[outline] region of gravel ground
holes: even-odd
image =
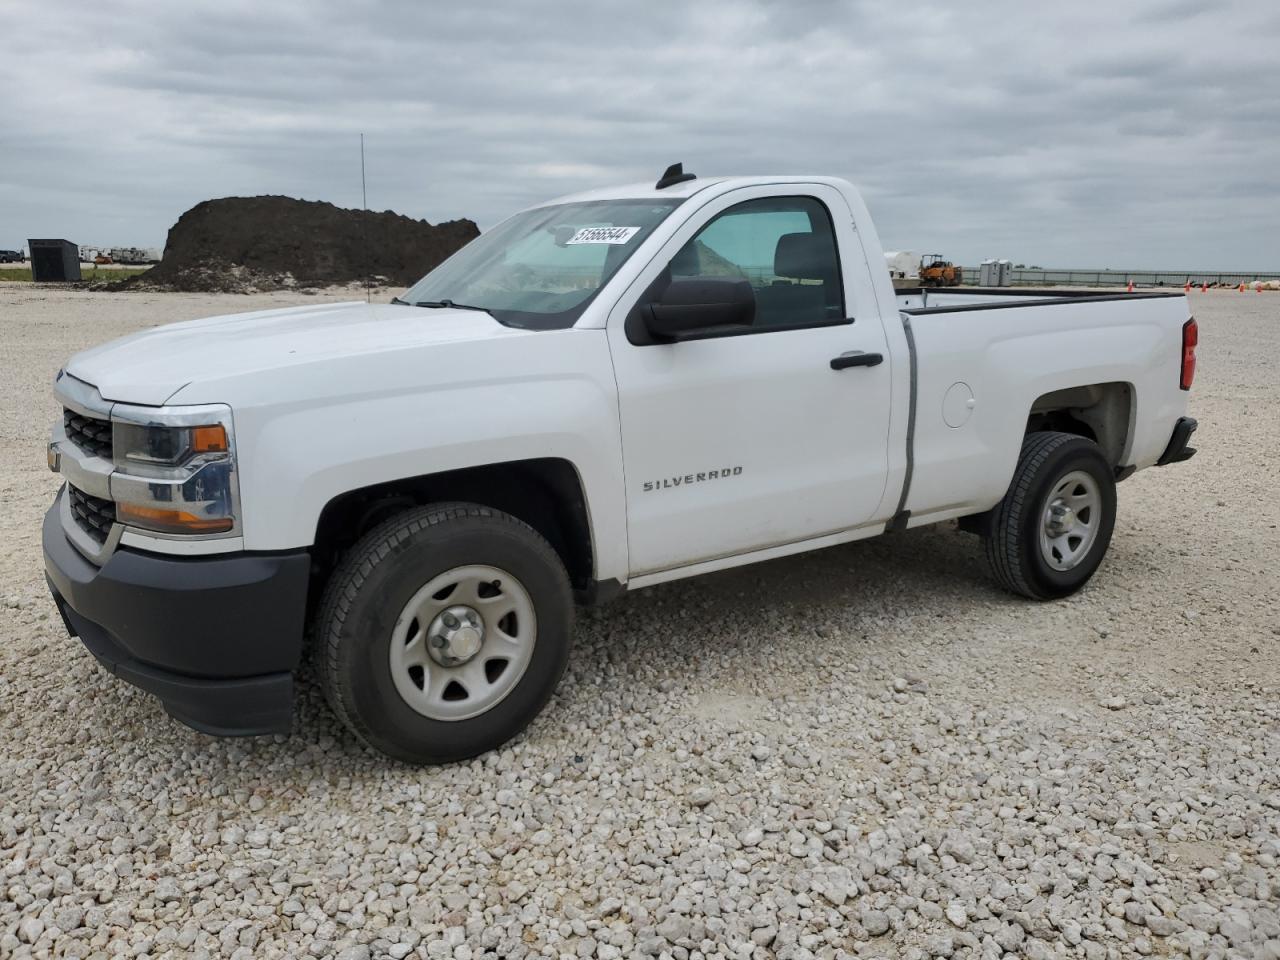
[[[1144,472],[1120,486],[1120,517],[1107,564],[1078,598],[1041,606],[1000,594],[983,578],[976,541],[946,525],[638,592],[584,618],[570,670],[550,708],[518,742],[479,760],[446,768],[407,769],[363,750],[334,722],[305,678],[294,736],[250,741],[209,740],[170,721],[152,699],[107,676],[60,627],[40,575],[39,520],[57,485],[43,461],[53,371],[74,349],[161,321],[288,303],[288,295],[243,297],[65,292],[0,287],[1,529],[9,547],[0,562],[0,956],[419,957],[1118,957],[1138,954],[1280,958],[1280,532],[1280,374],[1280,296],[1215,292],[1191,297],[1203,336],[1192,413],[1201,420],[1200,455],[1185,465]]]

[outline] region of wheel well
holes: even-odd
[[[1048,430],[1077,434],[1097,443],[1113,468],[1122,464],[1127,447],[1132,416],[1133,392],[1131,384],[1113,382],[1073,387],[1044,394],[1032,404],[1026,427],[1027,433]]]
[[[594,569],[591,534],[585,496],[576,470],[566,459],[546,458],[494,464],[396,480],[343,493],[326,504],[318,522],[314,550],[313,578],[323,582],[345,553],[372,527],[402,511],[433,502],[463,501],[499,509],[529,524],[551,544],[563,561],[576,591],[588,591],[593,583]],[[321,593],[313,581],[312,596]]]

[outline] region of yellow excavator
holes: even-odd
[[[921,286],[959,286],[963,280],[963,268],[944,259],[941,254],[928,254],[922,258],[919,270],[919,281]]]

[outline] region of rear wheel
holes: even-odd
[[[442,504],[413,510],[388,520],[365,535],[331,577],[319,612],[316,650],[321,681],[332,709],[352,731],[377,750],[410,763],[440,763],[468,758],[501,745],[522,730],[546,704],[566,666],[572,633],[573,607],[568,577],[558,555],[534,529],[504,513],[474,504]]]
[[[1025,437],[1014,478],[1004,498],[987,516],[983,531],[986,557],[993,576],[1006,589],[1034,599],[1055,599],[1075,593],[1092,577],[1103,560],[1113,532],[1116,508],[1116,493],[1112,469],[1096,444],[1078,435],[1056,432],[1034,432]]]

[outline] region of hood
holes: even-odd
[[[403,305],[348,302],[219,316],[168,325],[137,333],[76,354],[65,367],[69,374],[96,387],[106,400],[159,406],[188,384],[306,364],[338,357],[400,350],[440,343],[528,335],[526,331],[506,327],[480,311],[418,308]]]

